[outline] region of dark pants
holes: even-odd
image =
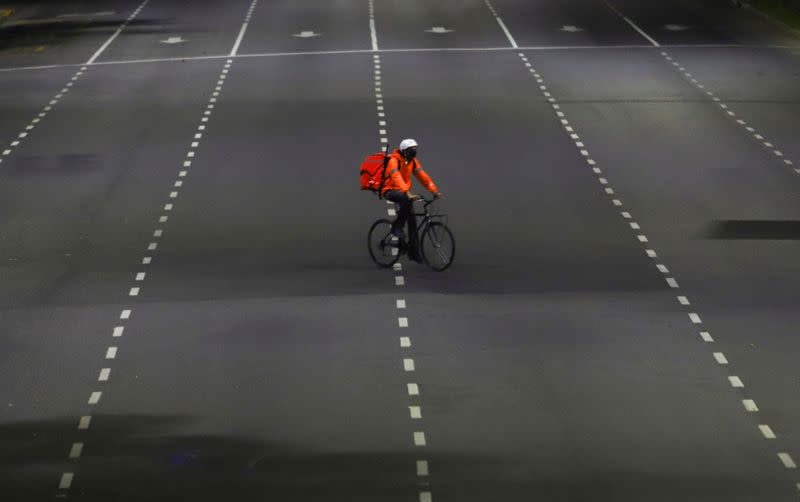
[[[406,194],[398,190],[391,190],[384,193],[384,198],[399,205],[397,216],[392,225],[392,232],[398,236],[402,235],[402,228],[406,223],[408,227],[408,236],[409,256],[416,258],[418,255],[417,251],[418,241],[416,218],[413,209],[413,203]]]

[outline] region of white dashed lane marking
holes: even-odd
[[[91,422],[91,416],[83,416],[79,419],[78,430],[85,430],[89,429]]]
[[[776,436],[772,430],[769,425],[764,424],[760,424],[758,427],[764,438],[769,439],[776,439]]]
[[[208,105],[200,124],[197,130],[206,130],[210,108],[213,108],[223,84],[225,75],[229,70],[232,60],[228,59],[221,73],[216,90]],[[192,164],[191,160],[182,160],[182,168],[179,173],[178,179],[173,182],[173,190],[169,192],[169,199],[176,199]],[[74,472],[62,473],[58,488],[63,492],[71,488],[74,477]],[[84,448],[84,441],[80,441],[73,444],[68,455],[73,461],[78,461]],[[159,226],[153,230],[152,236],[156,239],[162,238],[164,234],[163,224],[169,220],[168,216],[161,214],[158,219]],[[109,381],[112,371],[112,367],[101,367],[96,380],[106,386]],[[158,249],[158,242],[150,242],[147,246],[148,255],[141,259],[141,264],[148,265],[152,262],[152,253]],[[111,346],[106,349],[104,357],[105,365],[118,358],[118,346]],[[99,405],[103,391],[92,391],[86,404],[93,406]],[[80,418],[77,430],[82,431],[89,429],[92,417],[86,414]],[[121,338],[126,330],[124,324],[113,327],[112,337]],[[202,133],[193,133],[193,140],[191,144],[193,149],[199,148],[203,137]],[[147,272],[141,271],[136,273],[133,279],[134,283],[139,284],[146,280]],[[132,286],[128,291],[128,297],[138,297],[141,293],[141,286]],[[120,320],[125,321],[130,320],[132,313],[132,309],[123,309],[120,314]],[[173,201],[164,205],[164,211],[170,211],[174,208]],[[194,158],[197,150],[192,150],[187,153],[187,158]],[[253,0],[248,13],[248,20],[257,1]],[[58,495],[62,498],[66,495],[62,493]],[[237,38],[237,45],[241,40]]]
[[[59,483],[58,488],[62,490],[66,490],[70,488],[74,477],[74,473],[70,472],[64,472],[61,476]]]
[[[690,73],[684,68],[678,65],[673,57],[663,50],[659,52],[663,58],[672,64],[673,68],[678,70],[691,84],[717,104],[718,108],[724,112],[725,116],[730,118],[736,124],[744,129],[754,140],[762,145],[779,162],[783,165],[789,167],[794,165],[793,161],[785,157],[784,152],[780,149],[775,147],[772,141],[765,140],[764,136],[758,132],[744,120],[739,118],[734,119],[737,115],[730,107],[712,92],[703,85]],[[794,169],[793,172],[800,173],[800,170]]]
[[[68,458],[72,459],[76,459],[80,457],[82,453],[83,449],[83,443],[73,443],[73,445],[72,445],[69,453]]]
[[[748,399],[746,399],[741,401],[746,411],[751,412],[758,412],[759,410],[754,400]]]
[[[560,109],[557,102],[547,90],[547,86],[543,84],[543,78],[530,63],[528,57],[520,51],[518,54],[528,72],[535,79],[540,91],[553,106],[555,117],[570,137],[575,143],[579,155],[587,161],[607,195],[613,195],[614,191],[607,177],[601,175],[602,171],[591,158],[590,150],[571,125],[565,115]],[[625,221],[628,228],[633,231],[638,241],[643,244],[650,242],[645,233],[638,233],[641,228],[639,224],[633,221],[633,216],[629,210],[620,210],[619,213]],[[728,376],[729,385],[744,393],[744,384],[739,376]],[[776,438],[775,434],[767,424],[762,424],[758,426],[764,438],[772,440]],[[729,362],[723,352],[715,351],[713,356],[717,364],[729,368]],[[743,399],[743,406],[748,413],[758,413],[758,408],[752,399]],[[779,453],[778,456],[787,468],[796,468],[795,464],[788,453]],[[703,321],[697,312],[688,312],[688,318],[693,325],[702,325]],[[679,285],[675,277],[666,277],[666,282],[671,289],[679,289]],[[702,340],[707,343],[714,343],[713,337],[706,331],[699,332]],[[679,305],[687,306],[691,304],[687,296],[680,294],[677,298]],[[648,246],[645,250],[647,256],[654,259],[658,257],[658,253]],[[620,198],[610,198],[613,205],[621,209],[624,205]],[[659,263],[655,265],[662,274],[670,273],[666,265]],[[489,2],[485,0],[493,14],[497,16],[496,12]],[[654,45],[658,44],[642,32]],[[638,29],[630,20],[631,25]]]
[[[97,391],[91,393],[87,403],[93,405],[98,403],[99,402],[103,392]]]
[[[387,146],[389,133],[385,107],[381,73],[381,60],[379,55],[373,54],[373,76],[377,115],[377,131],[382,150]],[[401,349],[406,356],[402,360],[405,374],[411,374],[416,372],[416,365],[414,359],[408,356],[412,348],[411,337],[402,335],[399,339]],[[409,327],[408,306],[405,298],[395,298],[395,307],[404,315],[397,317],[397,327],[405,332]],[[418,402],[414,402],[408,406],[408,417],[418,424],[422,419],[422,407]],[[402,273],[403,267],[402,263],[398,262],[392,265],[395,286],[405,286],[406,280]],[[416,470],[417,476],[429,476],[428,460],[418,459],[416,463]],[[407,394],[412,400],[417,401],[420,394],[418,383],[407,383]],[[425,431],[418,431],[413,433],[413,444],[418,447],[427,445]],[[430,491],[419,491],[419,500],[425,502],[432,502],[432,496]],[[397,215],[394,204],[387,200],[386,212],[391,218]],[[370,25],[374,30],[374,2],[370,0]],[[374,47],[377,51],[377,41],[373,38]]]
[[[781,461],[785,467],[790,469],[794,469],[797,467],[791,456],[787,453],[778,453],[778,456]]]

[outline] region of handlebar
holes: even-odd
[[[431,204],[437,200],[438,200],[438,197],[434,196],[429,199],[425,197],[422,195],[418,195],[416,199],[412,202],[423,201],[426,208],[428,206]]]

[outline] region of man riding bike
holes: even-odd
[[[383,197],[390,201],[398,204],[399,208],[397,216],[392,225],[392,234],[399,238],[401,249],[405,247],[403,231],[403,225],[407,223],[409,233],[408,250],[410,258],[416,261],[422,261],[418,249],[418,242],[416,218],[413,209],[413,201],[421,198],[411,193],[411,173],[436,197],[443,196],[429,176],[424,172],[420,163],[416,158],[418,143],[413,139],[404,139],[397,149],[390,156],[386,170],[386,181],[382,193]]]

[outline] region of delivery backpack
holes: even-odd
[[[360,169],[360,180],[361,190],[374,191],[380,198],[386,179],[386,169],[390,157],[388,153],[388,144],[385,151],[370,155],[362,162]]]

